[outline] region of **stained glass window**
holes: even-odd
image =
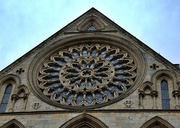
[[[5,112],[6,110],[6,109],[9,99],[12,89],[12,85],[11,84],[7,86],[4,93],[0,106],[0,112]]]
[[[170,102],[169,95],[168,82],[165,80],[164,79],[161,83],[161,90],[162,104],[162,109],[170,109]]]
[[[116,47],[113,47],[107,44],[82,44],[78,46],[72,46],[66,49],[57,52],[50,56],[50,59],[46,60],[40,69],[38,77],[38,81],[39,85],[38,86],[41,90],[43,94],[44,94],[49,98],[59,104],[70,106],[76,106],[80,107],[88,106],[86,107],[93,106],[99,104],[105,103],[113,99],[115,99],[126,92],[133,84],[136,78],[137,74],[137,68],[135,62],[131,56],[127,52],[120,49]]]

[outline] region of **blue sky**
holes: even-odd
[[[173,63],[180,63],[180,19],[180,0],[17,0],[0,0],[0,71],[33,48],[53,34],[66,25],[91,8],[94,7],[119,25],[126,30],[167,59]]]

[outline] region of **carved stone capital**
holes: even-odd
[[[143,91],[139,91],[139,97],[143,97],[142,98],[145,96],[145,92]]]
[[[153,97],[157,97],[158,96],[158,92],[156,90],[152,90],[154,91],[151,91],[150,95]]]
[[[16,94],[14,94],[10,97],[12,98],[10,99],[15,101],[19,99],[19,96]]]
[[[180,92],[177,90],[175,90],[172,92],[174,98],[175,97],[179,97],[180,96]]]

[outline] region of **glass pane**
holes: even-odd
[[[168,85],[167,81],[163,80],[161,83],[161,89],[164,90],[168,90]]]
[[[7,104],[1,104],[0,107],[0,112],[5,112],[6,110]]]
[[[161,83],[161,90],[162,104],[162,109],[170,109],[170,104],[169,93],[168,84],[166,80],[163,80]]]
[[[169,99],[167,100],[162,100],[162,109],[170,109]]]
[[[169,97],[168,90],[162,90],[161,93],[162,99],[169,99]]]
[[[7,106],[10,96],[12,88],[12,85],[11,84],[7,86],[4,94],[3,97],[0,107],[0,112],[5,112]]]
[[[95,30],[97,29],[93,26],[91,26],[87,29],[90,30]]]
[[[12,85],[11,84],[7,86],[6,89],[5,93],[8,94],[10,94],[12,89]]]
[[[8,103],[10,95],[11,94],[4,94],[2,101],[2,103]]]

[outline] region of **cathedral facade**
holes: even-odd
[[[171,63],[125,30],[119,26],[96,9],[92,8],[40,44],[4,69],[0,73],[0,128],[179,128],[180,126],[180,71],[179,66]]]

